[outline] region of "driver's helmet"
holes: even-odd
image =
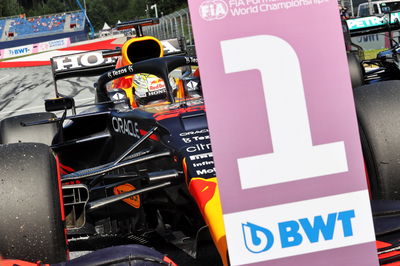
[[[151,104],[151,102],[162,100],[167,98],[167,96],[164,82],[155,76],[147,74],[138,74],[122,77],[113,81],[112,84],[113,89],[123,89],[130,101],[131,107],[137,107],[142,105]],[[121,50],[122,56],[117,60],[116,68],[124,67],[133,63],[152,58],[161,57],[163,56],[163,46],[159,40],[150,36],[144,36],[142,37],[133,38],[124,43]]]
[[[138,106],[160,103],[168,101],[168,97],[167,90],[165,83],[162,79],[156,76],[149,74],[142,73],[140,74],[136,74],[133,78],[132,82],[134,94],[134,98]],[[174,91],[176,88],[175,84],[175,80],[171,79],[170,83]]]

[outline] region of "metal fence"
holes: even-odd
[[[160,23],[157,25],[146,27],[143,30],[146,35],[150,35],[155,37],[161,40],[164,40],[172,38],[182,37],[186,40],[186,45],[193,46],[194,44],[192,28],[189,11],[186,7],[185,9],[180,10],[168,15],[164,16],[160,18]]]

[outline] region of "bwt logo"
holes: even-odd
[[[18,49],[10,50],[10,54],[12,55],[16,55],[28,53],[30,52],[30,49],[28,48],[20,48]]]
[[[228,7],[226,3],[222,0],[208,0],[210,1],[205,1],[199,6],[200,15],[203,19],[207,21],[218,20],[225,18],[228,13]]]
[[[275,237],[279,237],[281,245],[281,248],[288,248],[298,246],[302,244],[306,237],[310,243],[314,243],[332,240],[336,229],[341,226],[343,233],[343,237],[349,237],[353,236],[352,223],[352,218],[355,218],[355,214],[354,210],[349,210],[347,211],[338,212],[327,214],[326,223],[321,215],[314,217],[312,223],[308,218],[304,218],[297,220],[291,220],[278,223],[278,235],[274,236],[273,232],[268,229],[249,222],[242,224],[243,235],[246,248],[253,253],[259,253],[267,251],[273,247],[275,241]],[[322,239],[320,239],[320,235],[322,235]],[[304,229],[301,232],[300,228]]]

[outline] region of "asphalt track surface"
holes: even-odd
[[[39,66],[37,67],[11,68],[6,68],[0,69],[0,120],[9,116],[17,115],[36,112],[44,112],[44,100],[55,97],[54,83],[50,66]],[[93,85],[97,78],[95,77],[80,77],[57,81],[59,92],[66,95],[75,97],[75,102],[77,106],[92,103],[94,102],[94,89]]]

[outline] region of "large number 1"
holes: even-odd
[[[276,36],[261,35],[250,37],[221,41],[222,54],[226,73],[232,73],[256,69],[260,71],[271,133],[273,149],[273,153],[253,156],[238,159],[238,164],[242,189],[245,189],[292,181],[344,172],[348,171],[345,147],[343,141],[313,146],[310,129],[299,61],[296,53],[290,44]],[[238,52],[249,46],[245,53]]]

